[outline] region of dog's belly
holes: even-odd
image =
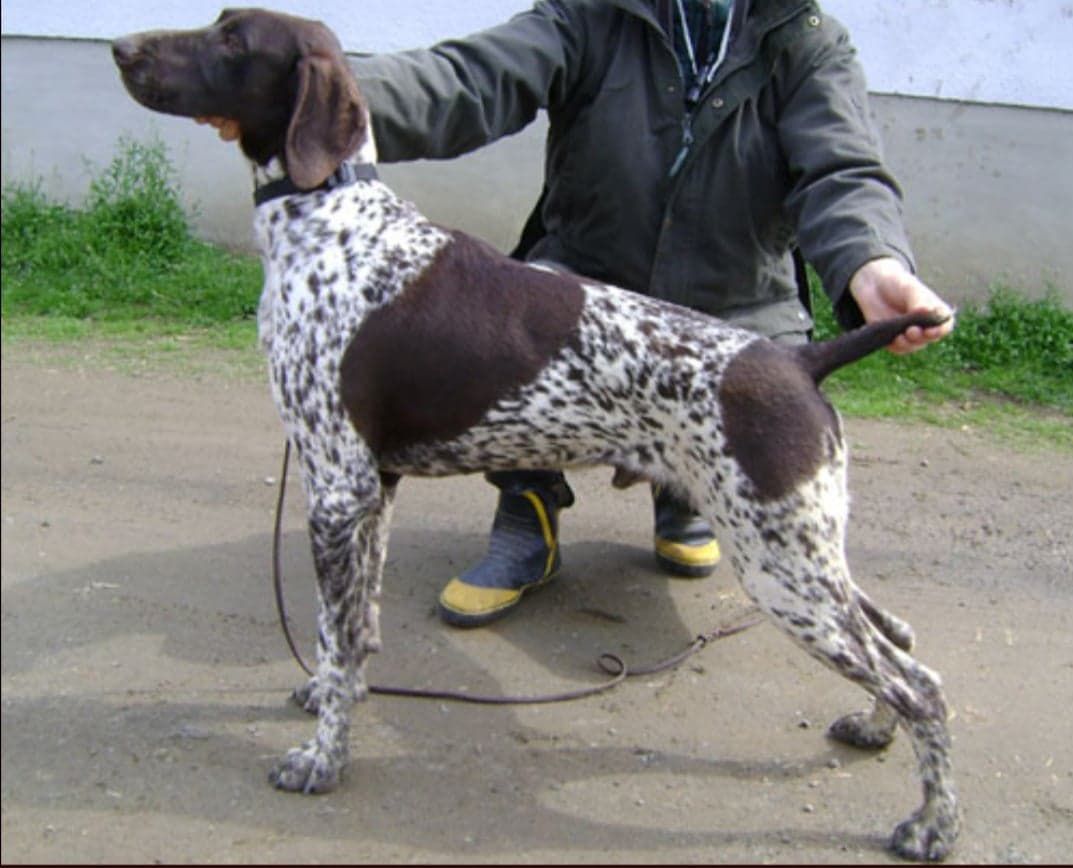
[[[402,475],[441,476],[482,471],[561,468],[607,464],[625,468],[659,481],[682,465],[694,432],[705,429],[700,439],[718,449],[722,441],[712,432],[718,411],[711,403],[687,404],[659,392],[669,387],[654,376],[644,383],[619,379],[606,369],[590,368],[591,377],[579,381],[570,376],[577,371],[576,361],[563,359],[551,365],[537,380],[498,401],[478,423],[452,439],[418,443],[378,456],[380,469]],[[714,400],[711,389],[705,391]]]
[[[381,469],[403,475],[440,476],[482,471],[556,468],[585,465],[631,463],[626,457],[647,441],[661,441],[663,424],[651,420],[645,425],[631,409],[635,401],[626,399],[609,411],[600,408],[592,394],[577,383],[568,383],[552,365],[538,380],[499,400],[476,425],[450,439],[421,442],[378,456]]]
[[[611,443],[597,431],[577,432],[568,437],[558,436],[564,431],[534,431],[528,424],[478,425],[452,440],[418,444],[381,456],[378,463],[381,470],[406,476],[438,477],[470,473],[522,469],[555,469],[606,464],[632,467],[640,461],[626,457],[632,452],[627,446]]]

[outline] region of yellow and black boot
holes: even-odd
[[[451,579],[440,594],[438,607],[441,620],[460,628],[482,626],[500,617],[518,605],[526,591],[541,586],[553,578],[561,564],[558,542],[558,511],[573,504],[574,496],[561,473],[548,471],[514,471],[488,474],[487,479],[501,490],[486,556],[462,575]]]
[[[721,557],[719,545],[709,524],[684,501],[676,497],[668,490],[659,486],[652,486],[655,517],[655,533],[654,548],[657,562],[664,571],[675,576],[691,578],[702,578],[711,574]]]

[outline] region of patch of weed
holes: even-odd
[[[958,310],[956,327],[949,337],[923,350],[902,357],[888,352],[876,353],[833,374],[824,389],[850,414],[877,416],[898,416],[914,412],[914,405],[977,402],[988,397],[1007,403],[1053,408],[1066,415],[1073,415],[1073,311],[1062,306],[1053,292],[1040,300],[1029,300],[1007,287],[997,286],[983,303],[970,303]],[[830,304],[813,274],[812,290],[817,339],[826,339],[839,333]]]
[[[81,320],[120,322],[153,319],[201,326],[254,317],[261,284],[260,265],[254,258],[233,255],[193,238],[182,207],[177,183],[164,146],[160,142],[140,143],[124,139],[113,162],[91,182],[84,209],[73,209],[46,201],[38,184],[14,185],[4,190],[2,208],[2,312],[5,320],[22,316],[51,316]]]

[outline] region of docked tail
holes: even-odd
[[[872,323],[839,336],[831,340],[795,347],[793,351],[804,370],[808,372],[816,384],[841,367],[857,360],[889,344],[907,329],[913,326],[927,328],[940,325],[950,319],[951,313],[936,311],[919,311],[898,317]]]

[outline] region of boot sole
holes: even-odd
[[[721,552],[715,540],[698,546],[688,546],[657,537],[654,546],[654,553],[657,564],[664,572],[676,577],[689,578],[704,578],[710,576],[721,559]],[[714,550],[703,559],[691,556],[693,551],[710,547]],[[670,552],[678,550],[682,552],[688,559],[673,556]]]
[[[441,601],[437,602],[438,615],[443,622],[453,627],[468,628],[480,627],[498,620],[516,608],[523,600],[527,593],[545,586],[557,577],[560,569],[556,568],[546,576],[519,589],[518,597],[498,607],[482,612],[464,612],[448,607]]]
[[[699,579],[709,577],[714,571],[716,564],[704,565],[688,565],[669,559],[655,552],[655,560],[662,571],[674,577]]]

